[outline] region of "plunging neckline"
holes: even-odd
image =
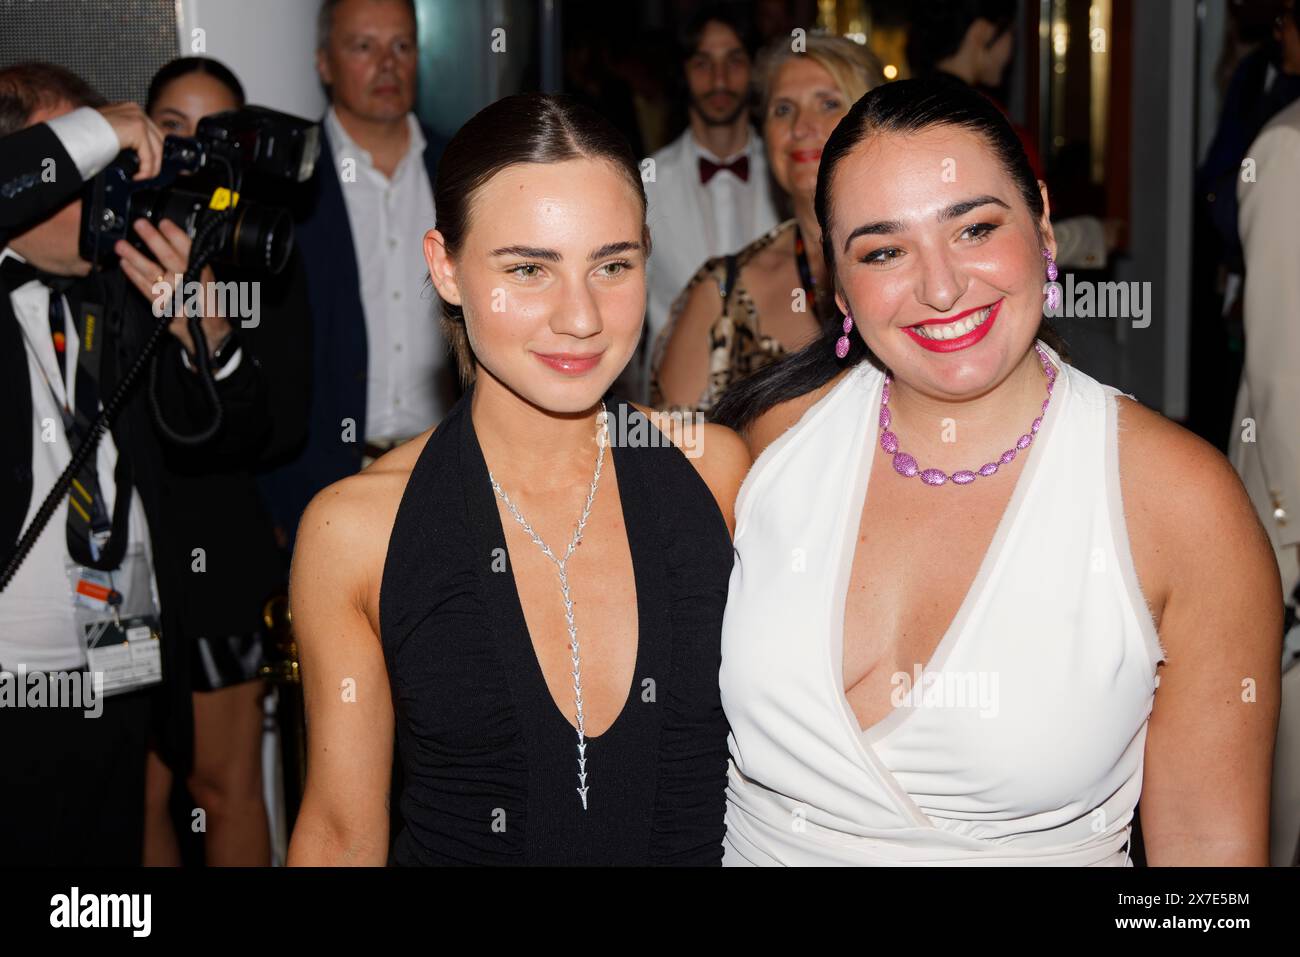
[[[636,627],[636,647],[632,677],[618,711],[611,723],[598,735],[584,734],[584,741],[606,741],[623,723],[637,686],[637,679],[646,663],[644,658],[645,650],[646,616],[643,610],[643,595],[648,587],[643,559],[638,560],[638,550],[633,524],[628,513],[628,500],[634,494],[619,458],[626,464],[629,460],[616,452],[617,442],[610,441],[607,447],[614,470],[633,575]],[[491,490],[489,472],[473,421],[471,406],[465,413],[469,437],[490,494],[496,531],[506,553],[509,582],[510,612],[521,626],[523,637],[527,643],[526,656],[531,663],[527,670],[535,693],[540,693],[551,705],[550,711],[573,735],[577,734],[577,725],[570,720],[551,691],[522,605],[515,569],[495,493]],[[615,409],[608,411],[611,417],[640,412],[632,408],[628,414],[621,410],[626,406],[621,400],[612,400]],[[580,604],[575,597],[574,606]]]
[[[847,509],[841,552],[842,580],[837,580],[831,608],[837,612],[833,619],[828,647],[834,685],[841,708],[857,738],[874,753],[874,746],[901,724],[917,708],[911,707],[894,707],[882,718],[863,729],[849,701],[844,686],[843,661],[844,637],[848,591],[857,549],[862,512],[865,507],[876,453],[879,415],[884,377],[877,369],[867,426],[857,431],[858,467]],[[1069,389],[1064,367],[1051,352],[1047,355],[1057,370],[1053,399],[1031,446],[1017,454],[1031,453],[1016,479],[1014,487],[972,581],[942,636],[922,669],[922,675],[941,669],[964,631],[967,621],[1004,549],[1006,540],[1031,486],[1038,464],[1042,459]],[[920,693],[920,689],[912,688],[912,695]]]

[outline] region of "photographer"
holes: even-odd
[[[260,500],[252,472],[296,453],[306,439],[311,355],[305,272],[296,255],[278,276],[220,263],[215,270],[218,281],[257,292],[258,315],[240,319],[240,335],[245,356],[257,361],[267,384],[272,432],[266,444],[248,456],[214,456],[205,449],[166,449],[171,494],[163,509],[177,552],[171,560],[188,571],[180,612],[183,638],[190,648],[195,728],[193,768],[186,783],[194,805],[207,811],[203,858],[208,865],[269,865],[271,858],[267,815],[264,803],[261,752],[265,682],[258,673],[263,660],[262,609],[267,599],[284,588],[285,574],[269,517]],[[162,66],[151,81],[145,109],[164,134],[194,138],[201,118],[246,105],[240,80],[220,62],[206,57],[182,57]],[[146,865],[180,864],[182,855],[169,811],[173,775],[158,755],[150,754],[147,774]],[[193,549],[203,548],[203,571],[194,571]]]
[[[186,570],[177,566],[162,508],[167,497],[162,450],[148,396],[151,387],[172,428],[193,433],[208,424],[212,413],[194,363],[185,316],[176,317],[156,357],[156,381],[134,389],[0,598],[0,670],[55,684],[55,678],[104,676],[102,690],[73,705],[27,694],[27,707],[0,707],[7,773],[0,791],[0,840],[8,860],[60,864],[138,865],[143,847],[145,756],[151,737],[176,773],[186,773],[193,734],[187,653],[174,613]],[[157,173],[162,135],[134,106],[109,107],[84,81],[54,65],[30,63],[0,70],[0,235],[6,244],[0,254],[0,398],[6,411],[0,424],[0,547],[8,554],[84,438],[88,426],[133,363],[158,322],[150,305],[158,280],[184,270],[191,242],[182,230],[166,221],[157,230],[140,220],[134,229],[150,250],[146,256],[119,242],[117,254],[135,253],[122,267],[95,274],[79,253],[80,187],[125,146],[140,153],[139,180]],[[245,454],[267,440],[267,395],[256,363],[244,360],[230,323],[218,314],[204,314],[201,322],[226,418],[209,447],[214,454]]]

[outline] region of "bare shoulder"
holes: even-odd
[[[1270,588],[1280,594],[1276,565],[1267,535],[1237,474],[1225,456],[1202,438],[1134,400],[1118,397],[1117,419],[1121,490],[1135,563],[1150,600],[1198,594],[1211,599],[1233,581],[1255,594],[1266,596]]]
[[[758,416],[745,431],[744,435],[752,460],[756,461],[766,448],[799,422],[808,411],[830,392],[846,373],[842,372],[812,391],[775,405]]]
[[[379,581],[398,507],[415,464],[433,430],[429,430],[384,455],[363,471],[327,486],[312,499],[301,519],[293,559],[293,582],[301,587],[314,580],[323,587],[345,591],[377,616],[377,610],[369,607],[373,598],[377,598]]]
[[[701,416],[674,414],[634,404],[650,421],[681,450],[713,493],[730,529],[734,529],[734,504],[737,493],[752,462],[746,444],[736,432],[721,425],[704,422]]]
[[[1234,468],[1220,451],[1200,437],[1157,412],[1125,396],[1117,397],[1117,422],[1122,488],[1125,501],[1141,507],[1151,520],[1176,528],[1186,528],[1191,533],[1226,522],[1250,540],[1257,530],[1262,533],[1252,505]]]

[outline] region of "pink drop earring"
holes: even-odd
[[[842,329],[843,333],[836,342],[835,347],[835,354],[837,358],[841,360],[846,357],[850,349],[849,333],[853,330],[853,319],[851,311],[846,315],[843,321]]]
[[[1062,297],[1061,287],[1056,282],[1059,272],[1052,253],[1048,248],[1042,248],[1042,254],[1047,262],[1047,276],[1049,283],[1046,293],[1046,305],[1048,310],[1055,312],[1060,308]]]

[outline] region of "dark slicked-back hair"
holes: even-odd
[[[495,175],[518,164],[548,164],[583,158],[605,160],[623,175],[640,202],[644,222],[646,196],[637,160],[626,138],[603,116],[569,96],[555,94],[526,93],[501,98],[476,114],[457,131],[439,160],[434,189],[437,229],[441,232],[449,256],[458,255],[468,231],[476,192]],[[443,331],[455,355],[461,379],[467,385],[473,381],[475,368],[461,307],[443,301]]]
[[[815,211],[820,227],[829,288],[837,288],[836,260],[834,253],[834,177],[838,165],[870,137],[885,134],[915,134],[938,126],[968,131],[980,137],[1016,187],[1038,229],[1044,207],[1037,180],[1020,141],[1006,117],[989,99],[953,77],[937,75],[885,84],[865,94],[841,120],[823,147],[815,196]],[[844,360],[837,359],[833,348],[842,331],[838,314],[823,323],[822,334],[808,346],[729,387],[711,413],[711,419],[741,431],[769,408],[817,389],[845,369],[867,360],[883,370],[885,365],[872,353],[856,329],[849,337],[850,349]],[[1065,344],[1043,318],[1037,336],[1066,358]]]
[[[191,74],[201,74],[210,76],[226,87],[239,107],[243,107],[246,101],[244,88],[234,73],[220,61],[208,57],[198,56],[188,56],[172,60],[159,69],[151,81],[146,100],[145,113],[152,113],[161,94],[172,81]]]
[[[0,69],[0,136],[6,136],[29,125],[32,115],[39,110],[67,103],[75,107],[89,106],[97,108],[106,105],[107,101],[88,83],[69,70],[51,63],[31,61]]]
[[[970,27],[979,19],[987,20],[997,28],[999,36],[1014,25],[1019,0],[926,0],[909,6],[907,14],[910,22],[906,51],[909,66],[913,75],[918,76],[933,70],[939,62],[953,55],[959,50]]]

